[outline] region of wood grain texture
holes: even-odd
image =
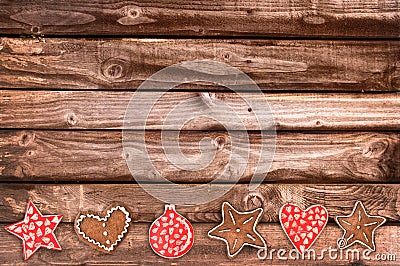
[[[328,182],[400,182],[400,135],[396,133],[361,132],[355,133],[278,133],[276,141],[275,155],[271,167],[256,164],[260,158],[261,142],[261,134],[255,133],[249,134],[250,147],[249,152],[249,159],[231,159],[232,143],[228,134],[224,132],[181,132],[179,138],[180,149],[187,158],[193,158],[200,155],[199,142],[207,137],[210,144],[203,152],[214,156],[211,164],[202,170],[188,171],[174,165],[165,155],[166,147],[174,145],[174,135],[165,131],[163,146],[160,132],[147,132],[146,137],[146,148],[154,166],[162,176],[173,182],[184,183],[207,183],[219,176],[228,166],[232,174],[230,179],[222,181],[231,182],[234,177],[240,177],[240,182],[249,182],[257,167],[266,182],[305,182],[309,183]],[[46,181],[69,182],[75,181],[84,182],[90,181],[109,182],[134,181],[125,159],[128,155],[122,151],[122,133],[109,131],[104,132],[92,131],[8,131],[0,131],[0,181],[28,182]],[[133,151],[140,150],[138,145],[141,145],[141,135],[133,132],[125,140]],[[135,155],[131,154],[131,160],[143,160],[145,154],[138,153]],[[248,167],[241,177],[237,174],[240,167]],[[270,150],[273,142],[264,140]],[[152,171],[147,171],[148,175],[152,176]],[[142,178],[149,177],[145,174]]]
[[[247,130],[270,130],[272,121],[269,114],[273,114],[276,130],[398,130],[400,126],[400,94],[296,94],[292,93],[282,94],[264,94],[248,93],[244,94],[195,92],[177,92],[165,93],[153,106],[152,92],[143,92],[140,101],[136,101],[133,110],[146,110],[152,105],[152,109],[146,121],[146,130],[159,130],[163,129],[176,130],[224,130],[223,125],[218,121],[210,118],[212,109],[220,115],[223,104],[230,106],[231,112],[224,111],[225,119],[229,121],[230,129],[240,130],[245,126]],[[60,129],[122,129],[126,110],[133,93],[129,92],[57,91],[23,91],[1,90],[0,95],[0,128]],[[265,108],[259,109],[257,116],[263,120],[263,125],[259,123],[249,103],[265,99],[269,102],[272,112]],[[142,129],[142,125],[145,121],[131,115],[129,130]],[[168,114],[181,103],[186,103],[181,111],[166,120]],[[187,114],[191,114],[195,117],[186,122]]]
[[[303,185],[297,184],[262,184],[255,190],[249,191],[248,185],[237,184],[230,191],[220,198],[207,204],[192,206],[178,206],[177,211],[193,222],[218,222],[221,218],[221,206],[223,201],[228,201],[240,211],[252,210],[259,207],[264,209],[262,221],[267,222],[277,222],[279,208],[287,202],[291,202],[303,208],[316,204],[323,204],[327,209],[331,218],[337,216],[351,213],[356,201],[362,201],[367,211],[372,215],[379,215],[387,218],[389,222],[400,222],[400,184],[352,184],[348,185],[334,184]],[[64,215],[63,222],[72,222],[80,210],[102,211],[112,202],[118,201],[123,202],[132,209],[134,215],[133,222],[152,222],[164,212],[164,203],[149,195],[138,184],[60,184],[56,185],[46,184],[25,184],[1,183],[0,188],[0,222],[11,222],[23,218],[28,199],[32,200],[44,214],[49,213],[60,213]],[[216,188],[222,188],[223,184],[215,184]]]
[[[101,254],[79,240],[73,229],[72,224],[62,224],[56,229],[55,233],[63,249],[61,252],[41,249],[24,264],[45,265],[58,265],[62,264],[75,265],[111,264],[148,265],[186,265],[196,265],[200,262],[204,265],[258,265],[262,264],[283,265],[293,264],[300,265],[383,265],[398,265],[400,254],[400,242],[392,240],[400,238],[400,231],[398,225],[384,225],[377,230],[375,238],[377,247],[377,251],[368,256],[369,260],[362,257],[363,248],[358,245],[352,246],[349,250],[357,249],[360,253],[360,259],[354,254],[344,251],[341,258],[339,252],[332,252],[332,257],[337,254],[337,260],[329,258],[328,248],[337,249],[336,241],[342,236],[343,232],[337,225],[329,224],[312,247],[316,253],[317,260],[309,259],[307,254],[304,260],[291,260],[288,253],[293,247],[278,224],[258,224],[257,229],[266,240],[269,250],[276,249],[273,253],[273,259],[259,260],[257,256],[257,249],[246,247],[232,260],[226,254],[226,246],[222,241],[214,240],[207,237],[207,232],[217,224],[193,223],[194,228],[195,242],[190,252],[180,259],[172,260],[165,260],[153,253],[148,243],[148,231],[151,224],[143,223],[134,223],[126,237],[112,254]],[[22,255],[21,240],[10,234],[4,230],[0,230],[0,263],[4,265],[23,264]],[[375,254],[392,254],[396,256],[397,261],[376,261]],[[278,260],[277,253],[278,249],[288,250],[284,256],[290,260]],[[327,250],[323,259],[318,259],[323,249]],[[0,224],[1,228],[7,224]],[[290,256],[295,257],[294,252]],[[349,259],[346,259],[346,253]]]
[[[399,6],[397,0],[369,1],[345,0],[337,1],[306,1],[302,0],[286,1],[244,1],[240,2],[228,1],[218,2],[210,0],[195,2],[187,0],[170,0],[161,2],[150,0],[137,2],[129,1],[107,1],[107,2],[83,0],[71,2],[65,1],[54,2],[49,0],[43,1],[32,1],[22,6],[16,3],[3,0],[1,4],[0,15],[0,32],[17,34],[24,33],[36,33],[60,35],[74,34],[79,35],[188,35],[196,36],[221,35],[292,36],[322,36],[383,37],[399,37]]]
[[[41,40],[0,38],[0,87],[7,88],[85,89],[109,89],[134,90],[146,79],[163,68],[179,62],[194,60],[212,60],[226,63],[241,70],[252,78],[262,90],[353,91],[400,91],[400,43],[396,41],[327,41],[307,40],[303,41],[287,40],[257,40],[181,39],[113,39],[104,40],[94,39],[46,39]],[[222,89],[219,86],[202,84],[202,86],[188,85],[176,89],[213,91]],[[245,90],[247,82],[241,81],[241,86],[235,85],[238,83],[237,76],[227,75],[223,78],[235,88]],[[197,74],[204,73],[199,69],[182,69],[181,74],[190,76],[193,71]]]

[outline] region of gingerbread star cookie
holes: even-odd
[[[23,240],[23,252],[25,260],[29,259],[38,249],[42,247],[53,250],[61,250],[61,247],[55,236],[54,231],[60,222],[63,216],[61,215],[42,215],[35,205],[29,200],[27,207],[24,220],[21,221],[8,226],[5,228],[7,231]]]
[[[375,243],[374,234],[376,229],[387,221],[385,218],[380,216],[371,216],[366,213],[365,208],[362,202],[357,201],[354,208],[352,213],[347,216],[337,216],[336,221],[340,227],[344,230],[344,234],[342,238],[338,240],[338,245],[340,249],[344,249],[356,243],[360,243],[368,248],[373,251],[375,251]]]
[[[108,207],[101,213],[89,211],[79,213],[75,221],[75,230],[77,234],[83,242],[100,251],[107,253],[113,252],[127,234],[132,218],[131,213],[127,206],[120,203],[114,203]]]
[[[246,245],[262,249],[267,247],[265,241],[257,231],[256,226],[263,212],[262,207],[248,212],[240,212],[234,209],[228,202],[224,202],[222,206],[222,223],[208,232],[208,237],[222,240],[226,243],[229,257],[235,257],[242,249]]]

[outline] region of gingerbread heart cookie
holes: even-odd
[[[300,254],[303,254],[309,249],[319,236],[326,225],[328,221],[328,212],[324,206],[320,205],[314,205],[305,210],[301,209],[299,206],[289,203],[287,203],[281,207],[279,214],[279,218],[283,229],[285,233],[296,249]]]
[[[114,203],[106,208],[102,213],[98,213],[89,211],[79,213],[75,221],[75,225],[74,227],[77,234],[83,242],[100,251],[107,253],[113,252],[117,246],[127,234],[132,218],[131,211],[125,205],[118,203]]]

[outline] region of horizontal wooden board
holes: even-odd
[[[306,1],[302,0],[286,1],[244,1],[240,2],[230,1],[217,2],[210,0],[194,2],[187,0],[171,0],[159,2],[154,0],[142,1],[118,1],[114,0],[105,2],[84,0],[71,2],[61,1],[56,3],[50,0],[42,1],[34,0],[24,5],[2,0],[0,14],[0,33],[9,33],[16,34],[25,33],[30,34],[35,33],[59,35],[115,35],[190,35],[194,36],[215,35],[298,36],[336,36],[371,37],[399,37],[399,19],[398,14],[400,10],[396,0],[373,1],[359,1],[355,0],[339,1]]]
[[[146,143],[147,153],[153,164],[160,174],[169,180],[180,183],[206,183],[221,175],[228,166],[232,174],[229,179],[223,180],[231,183],[233,178],[239,177],[239,169],[248,166],[239,182],[249,182],[257,166],[258,172],[268,182],[305,182],[309,183],[324,182],[400,182],[400,133],[359,132],[355,133],[296,133],[280,132],[276,137],[275,155],[271,167],[259,163],[262,135],[258,133],[249,133],[249,158],[231,159],[232,146],[245,147],[240,143],[234,144],[226,132],[181,132],[179,138],[179,146],[185,156],[193,160],[200,155],[199,144],[202,139],[208,138],[209,145],[202,152],[211,156],[212,162],[202,170],[190,171],[178,167],[166,157],[165,150],[169,147],[176,146],[173,132],[164,132],[164,145],[161,141],[161,132],[146,132]],[[55,181],[59,182],[86,181],[110,182],[123,181],[134,181],[125,159],[130,156],[122,151],[122,132],[104,131],[48,131],[2,130],[0,134],[0,181],[20,182]],[[142,141],[141,134],[134,132],[124,136],[129,150],[138,151]],[[138,152],[131,155],[130,160],[145,160],[147,154]],[[263,142],[270,151],[273,147],[272,136],[267,134]],[[268,160],[269,156],[262,156],[263,163]],[[147,177],[153,172],[149,171],[142,177]],[[244,137],[241,142],[246,143],[248,138]]]
[[[385,184],[381,185],[369,184],[332,185],[326,184],[311,185],[289,184],[262,184],[256,190],[250,191],[248,185],[237,184],[227,193],[218,199],[206,204],[194,206],[178,206],[176,210],[193,222],[216,222],[221,220],[221,202],[228,201],[240,211],[250,210],[260,207],[264,209],[262,221],[267,222],[277,222],[279,208],[288,201],[305,208],[315,204],[323,204],[329,212],[330,219],[338,215],[350,214],[356,201],[362,201],[369,214],[384,216],[391,222],[400,222],[400,184]],[[148,194],[138,184],[60,184],[56,185],[46,184],[29,184],[1,183],[0,188],[0,222],[10,222],[23,218],[28,199],[32,200],[44,214],[59,213],[64,215],[63,222],[72,222],[80,210],[88,210],[101,211],[112,202],[119,201],[128,205],[133,210],[135,222],[151,222],[164,212],[164,203]],[[222,184],[210,185],[210,189],[223,189]],[[182,197],[178,193],[176,197]]]
[[[152,109],[146,120],[139,118],[138,114],[130,115],[129,130],[142,129],[146,121],[146,130],[182,130],[220,130],[225,128],[220,122],[210,118],[213,114],[218,119],[214,114],[223,115],[231,130],[240,130],[245,128],[249,130],[270,130],[272,121],[265,99],[271,108],[277,130],[398,130],[400,126],[400,94],[395,93],[377,94],[264,94],[248,93],[244,94],[195,92],[177,92],[165,93],[154,105],[152,92],[142,92],[139,100],[133,102],[132,108],[136,113],[145,114],[147,109]],[[121,129],[123,124],[128,104],[133,95],[132,92],[64,91],[23,91],[1,90],[0,95],[0,128],[61,129]],[[184,106],[179,112],[172,115],[166,120],[168,114],[179,105]],[[262,106],[251,106],[250,102],[261,102]],[[230,113],[222,108],[226,105],[231,108]],[[258,110],[256,117],[252,109]],[[189,115],[194,117],[187,121]],[[257,116],[262,122],[258,123]]]
[[[212,60],[226,63],[241,70],[252,78],[262,90],[355,91],[400,91],[400,74],[399,65],[400,43],[396,41],[368,41],[264,40],[180,39],[49,39],[26,39],[0,38],[0,87],[7,88],[87,89],[112,89],[133,90],[153,74],[165,67],[185,61],[196,60]],[[237,76],[226,74],[224,78],[225,82],[237,89],[245,90],[247,82],[242,80],[238,86]],[[177,89],[194,90],[222,90],[219,86],[202,84],[203,86],[188,85],[177,87]],[[182,69],[181,75],[203,74],[204,69]],[[227,25],[239,25],[235,22]],[[362,24],[365,30],[368,26]],[[79,30],[86,27],[79,26]],[[65,7],[71,7],[71,3]]]
[[[148,243],[148,232],[150,224],[142,223],[134,223],[126,237],[112,254],[102,254],[81,242],[75,233],[72,224],[62,224],[56,229],[55,233],[62,247],[62,251],[53,251],[40,248],[26,263],[37,265],[56,265],[65,264],[72,265],[79,264],[92,265],[96,264],[119,265],[123,264],[136,265],[194,265],[200,262],[204,265],[258,265],[262,264],[285,265],[289,263],[300,265],[355,265],[383,265],[397,265],[400,258],[400,242],[395,240],[400,237],[399,225],[385,225],[377,229],[375,236],[377,251],[372,253],[366,258],[362,257],[363,248],[357,244],[346,250],[357,250],[361,253],[359,261],[356,254],[344,251],[341,256],[339,251],[331,251],[331,259],[327,249],[337,249],[337,240],[342,236],[343,232],[337,225],[330,224],[326,227],[312,247],[315,251],[316,257],[315,261],[312,254],[309,260],[306,254],[305,259],[294,260],[290,259],[296,256],[294,252],[289,254],[293,247],[278,224],[258,224],[257,229],[266,240],[269,251],[275,250],[272,256],[260,261],[257,257],[258,248],[245,247],[235,258],[231,259],[226,255],[226,246],[224,242],[207,237],[207,232],[217,224],[193,223],[195,241],[191,250],[184,257],[173,260],[166,260],[153,253]],[[4,265],[22,263],[22,249],[21,240],[10,234],[4,230],[0,230],[0,263]],[[395,260],[377,261],[376,254],[387,256],[389,254],[395,255]],[[276,254],[279,249],[287,250],[284,256],[289,260],[280,260]],[[320,258],[323,249],[325,249],[325,256]],[[7,224],[0,224],[1,228]],[[338,257],[335,260],[335,253]]]

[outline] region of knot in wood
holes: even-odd
[[[227,141],[226,142],[226,137],[224,136],[217,136],[214,141],[215,145],[217,148],[217,150],[222,150],[224,147]]]
[[[400,90],[400,76],[393,76],[395,77],[391,77],[390,80],[390,84],[393,89],[394,90],[398,90],[396,91]]]
[[[131,18],[135,18],[139,17],[142,12],[141,8],[139,6],[131,5],[127,5],[129,6],[125,6],[122,10],[122,16],[128,17]]]
[[[73,113],[68,113],[67,116],[67,124],[70,126],[75,126],[78,122],[78,117]]]
[[[389,146],[389,142],[386,140],[380,140],[371,143],[363,149],[363,155],[364,157],[373,158],[382,158],[383,155],[387,150]]]
[[[245,196],[244,201],[245,206],[246,210],[253,210],[257,208],[263,208],[264,210],[264,203],[265,199],[264,198],[260,193],[254,192],[250,192],[249,194]]]
[[[156,21],[156,19],[146,16],[143,11],[139,6],[135,6],[129,5],[121,9],[122,11],[122,17],[117,20],[118,23],[125,26],[130,26],[148,23],[152,23]]]
[[[216,97],[215,93],[203,92],[201,94],[200,92],[200,97],[203,102],[209,107],[213,107],[215,105],[214,100],[215,102],[215,97]]]
[[[141,9],[138,7],[133,7],[135,8],[128,9],[127,16],[132,18],[136,18],[139,17],[140,13],[141,13]]]
[[[227,52],[228,53],[223,54],[223,57],[225,61],[229,61],[231,57],[231,54]]]
[[[129,68],[129,62],[123,59],[117,58],[110,58],[102,63],[101,67],[101,71],[102,75],[108,79],[114,80],[116,79],[120,79],[126,76],[127,73]]]
[[[34,34],[40,34],[41,30],[40,27],[36,26],[32,26],[31,28],[31,32]]]
[[[21,146],[27,146],[34,141],[35,137],[35,134],[28,132],[23,132],[18,143]]]

